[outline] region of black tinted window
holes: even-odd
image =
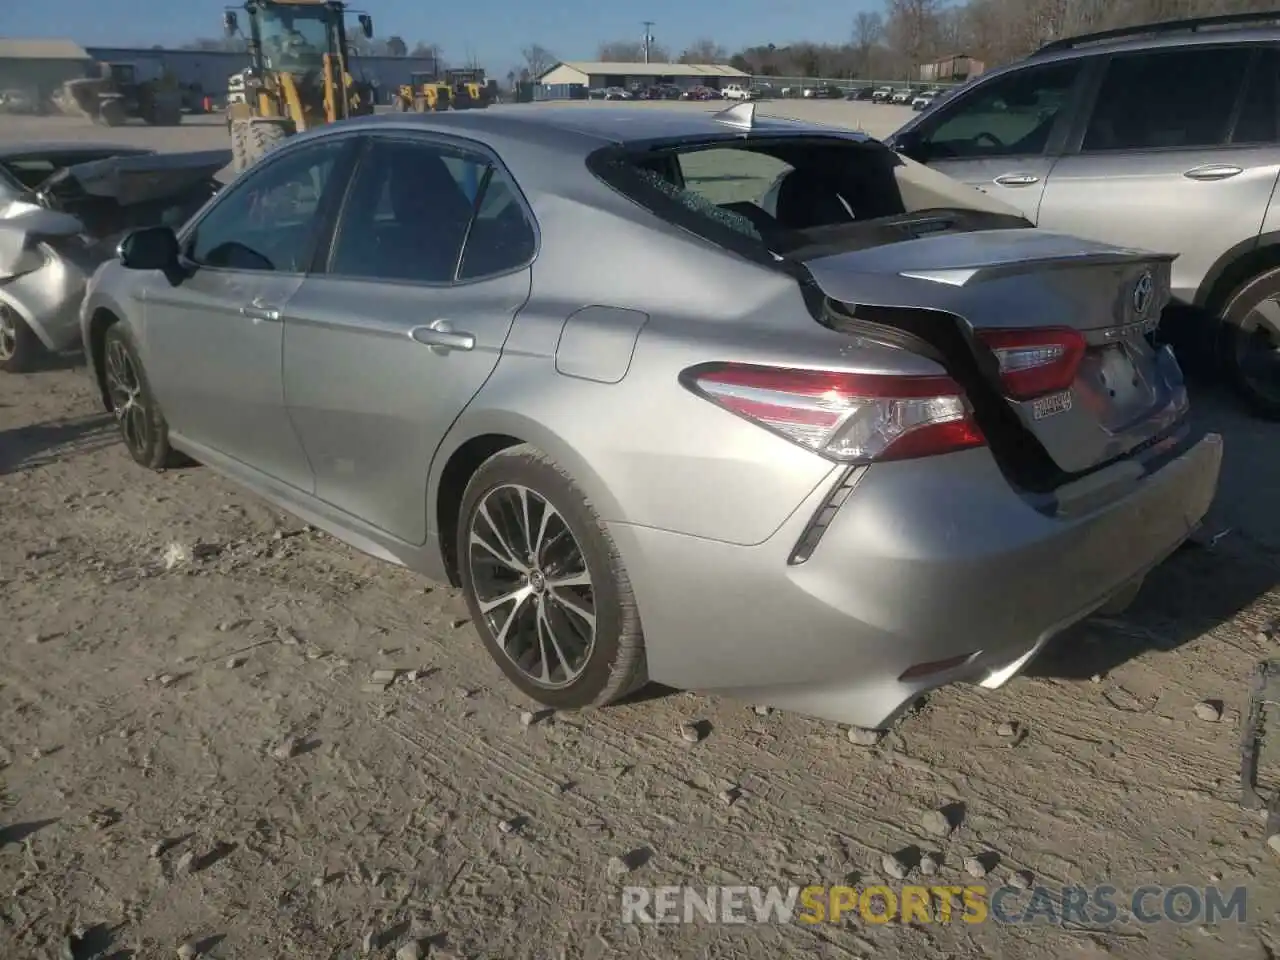
[[[1252,52],[1245,47],[1204,49],[1117,56],[1109,64],[1081,147],[1084,152],[1204,147],[1224,144]]]
[[[1280,83],[1280,51],[1268,48],[1261,51],[1252,68],[1241,109],[1231,138],[1233,143],[1244,144],[1271,143],[1277,140],[1277,111],[1280,101],[1277,97],[1277,87]]]
[[[344,143],[330,142],[300,149],[245,175],[199,222],[188,243],[187,256],[205,266],[248,271],[306,272],[318,221],[320,203]]]
[[[526,263],[533,250],[521,240],[533,236],[503,172],[492,167],[487,158],[437,143],[388,139],[375,141],[360,164],[339,227],[328,272],[335,275],[431,283],[446,283],[485,275]]]
[[[1066,106],[1080,69],[1080,63],[1072,62],[1017,70],[974,87],[939,109],[938,118],[922,131],[927,159],[976,158],[1041,154],[1046,149],[1051,132]]]
[[[519,200],[514,183],[505,171],[492,166],[468,237],[459,272],[459,280],[475,279],[509,271],[525,265],[532,259],[536,247],[535,233]]]

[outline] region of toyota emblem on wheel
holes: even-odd
[[[1151,272],[1144,272],[1135,285],[1132,300],[1135,314],[1141,316],[1146,313],[1150,305],[1154,292],[1154,282]]]

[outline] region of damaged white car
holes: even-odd
[[[136,227],[157,224],[181,225],[221,187],[214,175],[230,162],[230,151],[161,154],[153,151],[119,146],[54,143],[0,146],[0,371],[21,372],[35,368],[45,356],[79,347],[78,313],[86,282],[99,264],[115,256],[115,246],[122,234]]]

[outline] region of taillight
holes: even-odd
[[[904,376],[859,374],[742,364],[706,364],[686,371],[681,379],[689,389],[729,411],[827,457],[844,461],[895,460],[929,456],[986,444],[960,386],[947,376]]]
[[[1031,329],[982,331],[978,336],[996,357],[1005,394],[1014,399],[1026,400],[1069,388],[1073,383],[1088,345],[1079,331],[1067,328],[1035,328]]]

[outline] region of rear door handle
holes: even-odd
[[[260,298],[255,298],[250,304],[240,307],[240,315],[258,322],[266,321],[271,322],[276,322],[280,320],[281,314],[279,309],[270,305]]]
[[[1033,174],[1025,173],[1009,173],[994,178],[994,182],[1003,186],[1015,187],[1018,186],[1028,186],[1039,182],[1039,177]]]
[[[469,351],[475,348],[476,339],[473,334],[462,331],[455,331],[449,321],[443,319],[412,329],[409,335],[417,342],[427,346],[437,353],[443,354],[453,350]]]
[[[1244,172],[1243,168],[1228,164],[1205,164],[1185,171],[1183,175],[1186,178],[1199,181],[1214,181],[1226,179],[1236,176]]]

